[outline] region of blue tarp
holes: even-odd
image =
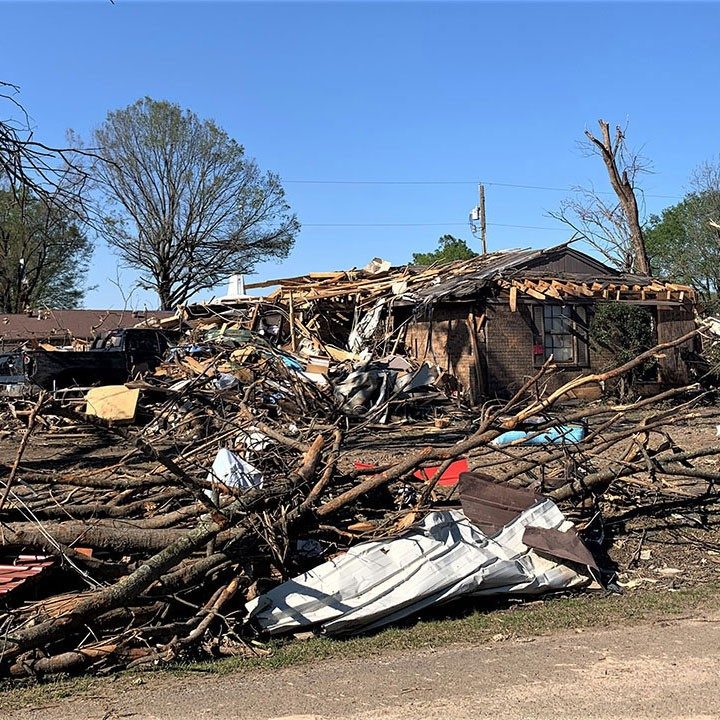
[[[512,444],[525,445],[542,445],[553,444],[557,445],[578,443],[584,439],[587,433],[586,426],[579,424],[567,424],[551,427],[542,431],[528,431],[514,430],[503,433],[493,440],[492,444],[500,447]]]

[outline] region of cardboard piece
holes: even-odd
[[[123,385],[108,385],[89,389],[85,397],[86,403],[86,413],[106,420],[119,422],[123,421],[130,422],[134,420],[140,393],[140,389],[131,389]]]

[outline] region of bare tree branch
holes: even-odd
[[[651,166],[642,156],[627,149],[625,130],[617,126],[613,137],[610,132],[609,123],[599,119],[600,139],[586,129],[587,142],[581,146],[589,155],[599,155],[605,164],[610,182],[616,197],[614,202],[607,201],[592,187],[586,188],[580,187],[574,188],[575,195],[563,201],[559,210],[548,214],[570,226],[576,233],[599,251],[613,265],[625,271],[634,271],[649,275],[650,268],[644,240],[636,191],[636,180],[639,175],[649,172]]]
[[[0,184],[14,193],[28,192],[47,205],[62,206],[65,210],[78,214],[85,213],[85,190],[90,178],[85,165],[85,160],[95,158],[94,153],[78,148],[50,146],[35,140],[29,115],[18,99],[19,88],[11,83],[0,81],[0,108],[4,103],[10,110],[8,116],[0,120]]]

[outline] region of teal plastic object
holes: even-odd
[[[577,443],[584,439],[587,433],[586,426],[578,424],[565,424],[552,427],[540,432],[514,430],[503,433],[493,440],[491,444],[500,447],[512,444],[525,445],[546,445],[551,444],[555,445],[572,444]]]

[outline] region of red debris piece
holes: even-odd
[[[462,458],[452,463],[442,475],[438,481],[437,485],[447,487],[453,486],[457,484],[461,473],[469,471],[468,459]],[[428,482],[432,481],[439,470],[441,466],[431,466],[415,471],[414,476],[421,480]]]
[[[468,461],[465,457],[452,463],[442,475],[437,484],[441,486],[449,487],[457,484],[461,473],[467,472],[469,469]],[[416,471],[412,474],[421,481],[429,482],[433,480],[440,467],[441,466],[430,466]],[[357,461],[354,464],[355,469],[372,469],[377,467],[376,465],[364,463]]]
[[[40,555],[18,555],[12,564],[0,564],[0,595],[6,594],[13,591],[25,581],[39,574],[54,563],[54,559],[52,557]]]

